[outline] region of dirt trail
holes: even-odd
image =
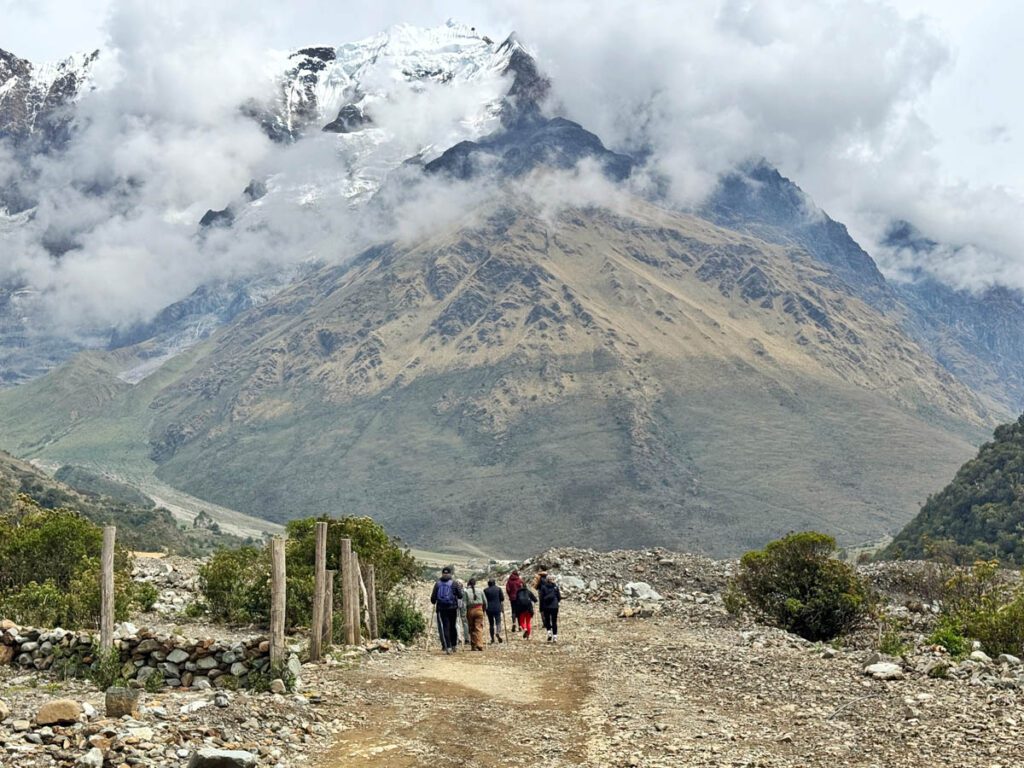
[[[341,729],[331,748],[314,762],[315,768],[444,766],[621,766],[625,768],[667,768],[674,766],[789,768],[915,768],[951,765],[979,768],[1024,765],[1024,741],[1016,725],[1024,720],[1024,692],[916,675],[890,682],[869,679],[862,673],[867,652],[816,646],[775,630],[739,624],[716,605],[677,606],[673,613],[640,620],[619,620],[614,604],[564,603],[561,644],[550,646],[540,636],[446,657],[436,648],[386,656],[346,669],[334,667],[321,682],[341,709],[335,723]]]
[[[358,669],[343,673],[345,684],[356,689],[366,705],[363,723],[341,734],[330,752],[317,764],[319,768],[374,766],[468,765],[488,767],[540,761],[549,766],[587,766],[585,751],[588,726],[581,714],[591,690],[591,678],[586,666],[574,658],[572,644],[548,645],[541,634],[528,641],[516,637],[503,645],[488,646],[484,652],[461,651],[446,657],[438,649],[410,654],[386,667]]]

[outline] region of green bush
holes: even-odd
[[[734,612],[745,609],[751,611],[757,618],[772,623],[812,641],[829,640],[850,630],[867,615],[871,602],[869,589],[850,566],[834,558],[836,546],[833,537],[815,532],[792,533],[782,539],[769,543],[764,549],[749,552],[741,559],[738,573],[730,584],[727,597],[727,608]]]
[[[971,647],[971,642],[963,636],[961,627],[958,622],[952,620],[948,617],[942,617],[927,639],[928,644],[943,647],[953,658],[958,659],[967,655]]]
[[[119,649],[114,648],[98,649],[93,662],[86,675],[100,690],[104,691],[111,687],[125,685]]]
[[[0,614],[22,624],[71,628],[92,628],[97,626],[100,608],[100,557],[102,545],[102,529],[73,511],[64,509],[45,509],[23,495],[11,510],[0,516],[0,607]],[[120,547],[115,552],[115,618],[125,620],[132,607],[144,598],[130,576],[130,554]]]
[[[422,613],[417,609],[412,599],[408,595],[392,593],[385,600],[380,617],[380,631],[383,637],[400,641],[407,644],[411,643],[426,630],[426,620]]]
[[[292,627],[310,625],[314,587],[315,525],[318,521],[328,522],[327,553],[327,569],[339,570],[340,538],[350,538],[362,565],[374,564],[378,605],[384,606],[391,591],[396,586],[415,577],[417,567],[414,557],[378,524],[368,517],[346,517],[341,519],[312,518],[290,521],[287,526],[288,538],[286,549],[286,623]],[[214,618],[231,623],[247,623],[265,624],[269,623],[270,595],[269,583],[271,570],[269,548],[246,547],[218,550],[200,570],[200,588],[208,611]],[[341,602],[341,579],[335,579],[335,600]]]
[[[151,611],[159,597],[159,590],[152,584],[148,582],[140,582],[135,584],[135,598],[142,611],[147,612]]]

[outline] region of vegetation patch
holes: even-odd
[[[870,590],[849,565],[836,559],[836,541],[826,534],[811,531],[790,534],[782,539],[771,542],[764,549],[749,552],[741,559],[738,573],[729,585],[726,597],[726,607],[732,612],[748,610],[759,619],[778,626],[812,641],[829,640],[849,631],[868,615],[871,604]]]

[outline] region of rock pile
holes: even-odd
[[[159,635],[126,623],[118,626],[115,637],[121,663],[120,673],[130,687],[142,688],[179,687],[200,690],[215,688],[235,689],[271,683],[269,641],[263,636],[232,642],[216,641],[212,639],[187,639],[179,635]],[[49,670],[58,665],[71,674],[92,666],[97,658],[97,638],[86,632],[72,632],[58,628],[52,629],[22,628],[6,620],[0,623],[0,663],[12,663],[24,669]],[[288,676],[297,680],[301,671],[296,648],[288,659]]]
[[[137,557],[134,562],[132,576],[137,581],[152,584],[158,591],[158,598],[151,608],[154,612],[166,616],[176,616],[182,613],[199,592],[198,569],[202,561],[180,557],[153,558],[149,557]]]

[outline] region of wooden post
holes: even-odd
[[[373,564],[368,564],[366,577],[367,581],[368,601],[369,605],[370,630],[371,639],[375,639],[379,638],[379,630],[375,578],[375,568]]]
[[[363,625],[368,626],[369,623],[367,613],[368,602],[365,584],[364,584],[358,557],[358,553],[353,553],[353,575],[356,585],[355,589],[356,625],[360,641],[362,634],[361,630]]]
[[[322,653],[322,649],[326,576],[326,554],[327,522],[317,522],[316,527],[314,577],[314,593],[309,641],[309,657],[311,662],[320,661]]]
[[[285,635],[286,597],[286,587],[285,542],[282,537],[274,537],[271,541],[271,559],[272,563],[271,586],[270,639],[270,650],[271,668],[274,674],[278,674],[283,670],[286,658]]]
[[[325,649],[329,649],[333,643],[334,599],[335,577],[337,571],[331,570],[326,571],[326,588],[324,598],[324,610],[323,643]]]
[[[353,555],[351,545],[351,539],[344,537],[341,541],[340,556],[340,566],[342,573],[342,583],[343,611],[345,630],[345,644],[352,645],[356,644],[358,633],[358,620],[353,621],[353,583],[352,579],[353,563]]]
[[[108,649],[114,647],[114,619],[115,603],[114,580],[114,554],[116,534],[116,526],[105,526],[103,530],[103,536],[101,560],[101,606],[100,629],[100,644],[102,649]]]

